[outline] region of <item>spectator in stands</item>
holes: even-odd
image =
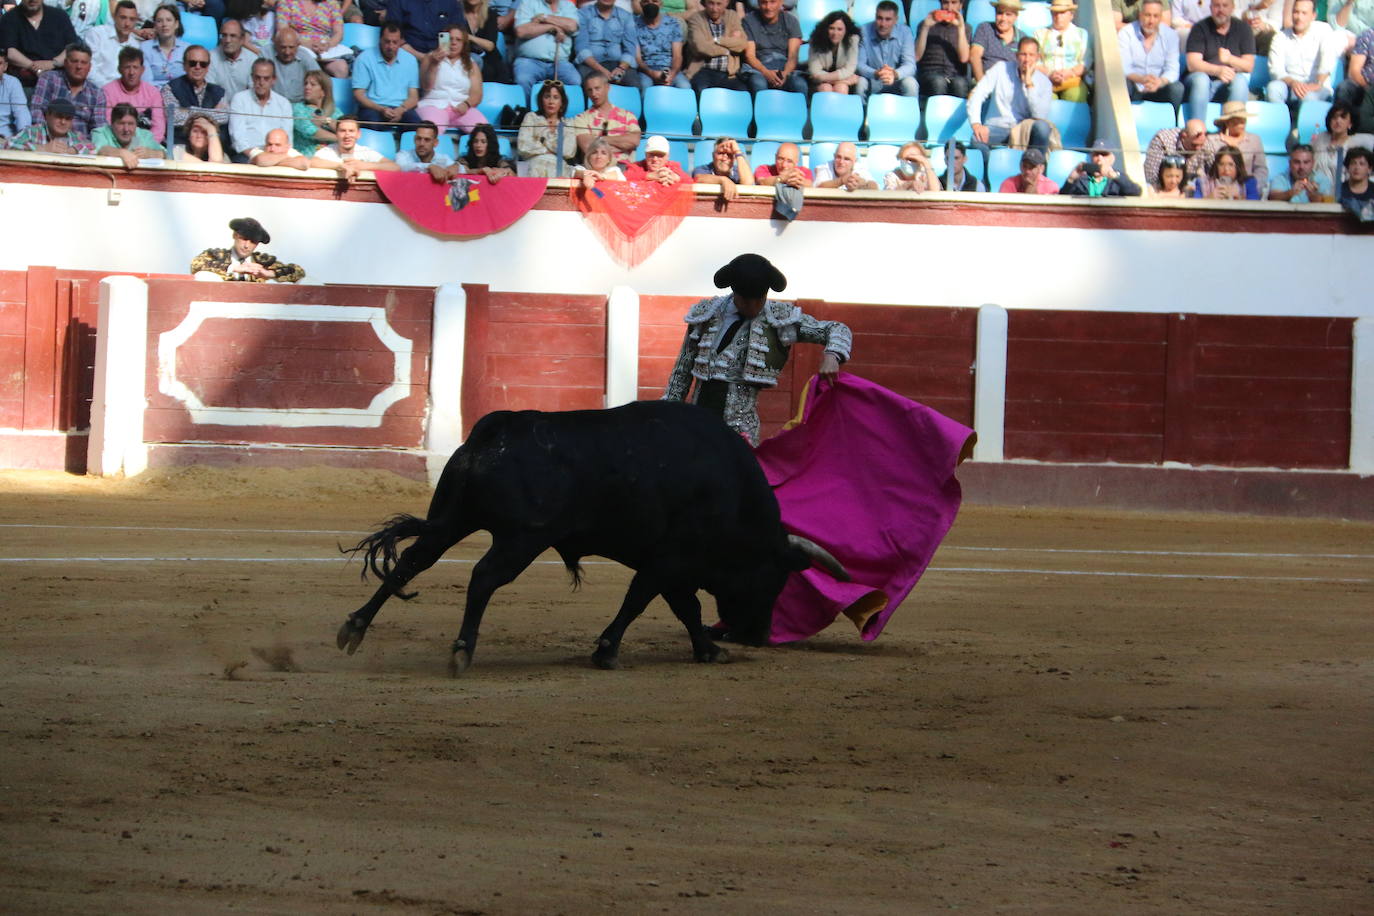
[[[737,195],[737,185],[753,186],[756,182],[748,160],[735,139],[724,137],[716,140],[713,148],[711,164],[694,167],[691,178],[695,184],[714,184],[722,187],[721,196],[725,201],[733,200]]]
[[[503,178],[515,175],[515,165],[507,158],[501,155],[499,141],[495,128],[488,124],[475,126],[468,138],[466,152],[458,159],[457,166],[462,172],[470,174],[483,174],[493,185]]]
[[[1357,213],[1363,221],[1368,221],[1371,217],[1371,210],[1374,206],[1374,188],[1370,181],[1371,168],[1374,168],[1374,152],[1365,147],[1354,147],[1345,154],[1347,177],[1340,187],[1338,201],[1343,206]]]
[[[463,0],[462,11],[470,45],[470,56],[478,65],[485,81],[508,83],[513,81],[507,65],[497,46],[498,37],[502,30],[499,24],[500,16],[489,0]]]
[[[111,9],[109,3],[93,2],[86,0],[55,0],[47,5],[62,9],[67,15],[77,35],[82,37],[92,27],[110,22]],[[12,5],[11,0],[5,0],[0,6],[7,10]]]
[[[740,72],[751,93],[772,89],[803,93],[808,90],[806,79],[797,71],[801,41],[800,25],[795,15],[782,9],[782,0],[758,0],[758,6],[744,17],[743,25],[748,41],[743,52],[744,65]]]
[[[355,180],[363,171],[397,171],[396,164],[375,150],[358,143],[361,127],[357,117],[346,115],[336,121],[337,142],[318,149],[310,161],[311,167],[329,169],[337,172],[340,178],[348,182]]]
[[[73,102],[76,112],[73,128],[76,133],[87,136],[107,121],[104,96],[99,87],[88,78],[91,67],[91,50],[83,43],[79,41],[71,44],[64,51],[65,67],[45,72],[39,79],[33,93],[30,106],[30,123],[40,123],[49,102],[57,98],[66,98]]]
[[[1056,98],[1072,102],[1086,102],[1089,96],[1091,55],[1090,39],[1087,31],[1073,22],[1077,6],[1074,0],[1054,0],[1050,7],[1052,18],[1051,26],[1036,33],[1041,55],[1041,70],[1049,76]]]
[[[1235,14],[1249,24],[1256,40],[1257,54],[1267,54],[1276,35],[1285,25],[1285,20],[1291,16],[1292,0],[1238,0]]]
[[[273,91],[275,80],[275,70],[271,61],[259,58],[254,62],[252,70],[252,87],[233,96],[229,106],[229,130],[234,161],[245,162],[251,149],[265,147],[268,130],[293,124],[291,103]]]
[[[92,50],[91,78],[100,88],[119,78],[118,60],[122,48],[142,48],[142,42],[135,33],[140,21],[136,5],[130,0],[120,0],[114,6],[112,23],[94,27],[83,38]]]
[[[894,93],[908,97],[919,97],[919,89],[915,78],[916,68],[913,36],[908,26],[899,21],[900,6],[893,0],[879,0],[874,21],[863,26],[858,61],[856,70],[860,77],[859,89],[866,97],[879,93]],[[1019,0],[1004,0],[1004,2],[1019,2]]]
[[[292,28],[297,34],[301,45],[312,53],[322,69],[333,77],[342,78],[349,76],[349,60],[353,55],[352,49],[342,45],[345,16],[340,4],[332,0],[278,0],[275,11],[277,29]]]
[[[111,110],[109,124],[98,127],[91,137],[92,145],[96,147],[96,155],[118,157],[128,171],[138,167],[139,160],[162,159],[166,158],[164,149],[147,130],[139,126],[137,109],[127,103],[120,103]]]
[[[1176,114],[1182,103],[1185,87],[1179,80],[1179,43],[1177,35],[1170,27],[1161,27],[1164,13],[1163,0],[1145,0],[1140,5],[1138,18],[1116,34],[1130,101],[1157,101],[1171,104]]]
[[[184,55],[190,44],[181,37],[184,33],[179,11],[176,5],[168,3],[158,7],[153,18],[154,37],[141,43],[148,80],[160,90],[172,79],[184,74]]]
[[[1128,177],[1115,169],[1115,153],[1106,139],[1097,139],[1091,148],[1089,161],[1075,167],[1069,175],[1060,191],[1061,195],[1092,197],[1137,197],[1142,195],[1142,189]]]
[[[1188,120],[1182,128],[1165,128],[1156,133],[1147,146],[1144,162],[1144,174],[1147,184],[1157,187],[1160,183],[1160,166],[1165,157],[1176,156],[1183,161],[1185,170],[1184,185],[1190,185],[1194,179],[1205,172],[1208,160],[1206,125],[1202,120]]]
[[[1189,196],[1184,179],[1185,158],[1179,155],[1171,154],[1163,158],[1160,164],[1158,184],[1149,186],[1149,196],[1153,197],[1173,199],[1181,199]]]
[[[320,70],[320,65],[314,54],[307,49],[301,47],[299,37],[293,28],[286,26],[276,32],[272,41],[273,53],[271,58],[276,74],[274,91],[294,104],[304,100],[305,78],[307,73]]]
[[[1235,0],[1210,0],[1211,17],[1197,22],[1189,33],[1186,47],[1187,75],[1187,117],[1205,119],[1207,103],[1223,95],[1231,102],[1243,102],[1249,99],[1249,77],[1253,67],[1256,50],[1253,33],[1248,23],[1232,16]]]
[[[914,141],[906,142],[899,150],[896,168],[884,175],[883,190],[900,190],[917,192],[940,191],[942,187],[922,144]]]
[[[868,190],[878,190],[878,184],[858,171],[857,166],[859,156],[857,147],[854,143],[846,141],[838,144],[831,163],[823,163],[817,167],[813,187],[819,188],[842,189],[847,191]]]
[[[552,78],[561,79],[565,84],[576,85],[579,81],[579,74],[572,61],[573,51],[573,38],[579,27],[577,8],[570,0],[519,0],[515,17],[515,35],[520,39],[514,62],[515,80],[526,94],[536,82]]]
[[[416,111],[419,100],[419,68],[417,60],[413,55],[401,52],[403,37],[400,26],[389,21],[383,25],[378,47],[362,52],[355,62],[352,78],[353,92],[361,122],[385,125],[418,123],[421,119]]]
[[[138,109],[140,123],[150,128],[154,137],[161,143],[166,136],[166,125],[161,93],[157,88],[142,80],[144,69],[142,49],[137,47],[124,47],[119,52],[118,65],[120,78],[106,85],[102,90],[108,111],[119,103],[126,102]]]
[[[773,165],[761,165],[756,168],[754,175],[757,184],[767,186],[782,184],[798,189],[813,186],[814,177],[810,170],[800,164],[800,150],[797,144],[789,142],[780,144],[775,154],[775,159]]]
[[[613,105],[609,100],[609,84],[606,78],[598,74],[594,74],[583,81],[584,94],[588,104],[587,110],[569,119],[568,127],[574,133],[578,147],[584,154],[592,140],[598,136],[605,137],[617,152],[617,164],[623,167],[628,165],[640,141],[641,133],[637,116],[631,112]]]
[[[1268,180],[1267,159],[1259,136],[1246,132],[1246,121],[1251,117],[1244,102],[1228,102],[1223,105],[1221,116],[1213,120],[1220,132],[1207,138],[1207,150],[1212,154],[1225,147],[1238,149],[1244,158],[1245,172],[1256,179],[1260,187],[1264,187]]]
[[[999,62],[1005,61],[1014,62],[1019,41],[1022,35],[1017,23],[1022,6],[1019,0],[998,0],[994,7],[995,12],[994,21],[980,23],[974,33],[970,47],[970,66],[974,82],[982,79],[987,69]]]
[[[574,38],[574,58],[582,78],[595,74],[603,76],[612,84],[638,85],[638,79],[634,76],[637,47],[636,28],[633,16],[625,10],[617,7],[614,0],[593,0],[578,10],[578,28]]]
[[[219,32],[220,44],[211,53],[211,64],[208,76],[209,83],[222,87],[230,99],[252,87],[252,66],[259,56],[244,47],[244,32],[239,20],[225,19],[220,26]]]
[[[404,172],[426,172],[435,183],[444,183],[457,176],[462,170],[450,156],[438,150],[439,127],[431,122],[425,121],[418,124],[413,132],[414,149],[410,150],[403,149],[398,151],[395,161],[398,170]]]
[[[78,134],[73,129],[73,123],[76,112],[75,107],[68,98],[57,98],[48,103],[43,118],[9,139],[6,149],[21,151],[74,155],[94,155],[95,148],[84,134]]]
[[[927,99],[935,95],[948,95],[965,99],[969,94],[971,84],[968,75],[968,64],[971,53],[971,31],[963,18],[961,0],[939,0],[939,8],[929,13],[922,21],[918,31],[914,53],[918,62],[916,74],[921,98]]]
[[[1335,28],[1344,32],[1348,42],[1352,42],[1355,37],[1374,27],[1374,5],[1367,0],[1329,0],[1328,9],[1328,22]]]
[[[402,44],[400,48],[418,59],[437,50],[440,41],[439,36],[448,32],[450,28],[463,26],[464,18],[457,0],[388,0],[384,23],[399,26],[402,32]]]
[[[1216,153],[1205,175],[1195,179],[1192,197],[1221,200],[1260,200],[1259,183],[1247,173],[1241,151],[1233,147],[1224,147]]]
[[[1139,21],[1140,10],[1143,5],[1143,0],[1111,0],[1112,11],[1114,27],[1118,32],[1126,26]]]
[[[458,24],[448,30],[446,41],[441,43],[435,51],[421,58],[421,87],[425,91],[418,104],[419,117],[442,127],[454,127],[461,133],[468,133],[478,125],[487,123],[487,119],[477,107],[481,103],[483,92],[483,78],[477,63],[471,58],[469,37]]]
[[[641,5],[641,14],[635,22],[635,35],[636,47],[634,71],[626,81],[627,85],[638,85],[642,90],[657,85],[674,86],[678,88],[691,88],[690,82],[683,72],[683,20],[662,13],[660,4],[653,2],[646,2]]]
[[[291,146],[289,133],[283,128],[273,128],[267,132],[263,146],[249,151],[247,157],[250,164],[261,167],[272,167],[293,168],[303,171],[311,167],[311,159]]]
[[[217,23],[223,20],[227,13],[225,0],[177,0],[182,10],[214,19]]]
[[[31,126],[33,121],[22,85],[16,78],[7,74],[8,60],[4,54],[0,54],[0,148],[3,148],[3,140],[17,134]]]
[[[846,94],[858,92],[859,77],[857,71],[860,37],[858,29],[846,13],[838,10],[829,13],[817,24],[809,39],[809,57],[806,64],[807,76],[813,91]]]
[[[571,164],[578,152],[574,131],[564,123],[568,101],[561,81],[550,80],[544,83],[536,98],[537,111],[528,112],[521,123],[517,137],[517,155],[528,163],[527,174],[532,177],[552,177],[569,174]]]
[[[1348,105],[1356,113],[1355,130],[1374,131],[1374,92],[1369,87],[1374,80],[1374,28],[1364,30],[1357,39],[1349,59],[1348,76],[1335,91],[1335,99]]]
[[[604,137],[597,137],[588,145],[583,164],[578,166],[572,175],[573,179],[579,181],[586,190],[592,191],[598,181],[626,181],[626,176],[616,163],[616,151]]]
[[[274,256],[258,250],[259,245],[270,243],[270,236],[257,220],[251,217],[235,219],[228,224],[233,234],[232,248],[213,248],[203,251],[192,259],[190,269],[191,274],[209,273],[226,280],[256,282],[297,282],[305,277],[305,271],[297,265],[279,261]]]
[[[967,148],[961,141],[954,141],[946,145],[946,156],[947,170],[940,178],[941,186],[946,190],[964,192],[986,192],[986,187],[981,180],[966,170]]]
[[[1048,146],[1051,134],[1051,125],[1048,119],[1053,95],[1050,77],[1039,68],[1039,44],[1035,38],[1025,37],[1019,42],[1016,62],[1001,62],[993,66],[974,88],[967,101],[968,120],[972,126],[975,147],[983,151],[985,158],[990,145],[1026,146],[1044,151]],[[991,99],[986,123],[983,118],[983,104]]]
[[[229,112],[228,108],[229,96],[224,88],[208,82],[211,55],[209,50],[199,45],[190,45],[183,58],[184,74],[169,81],[161,90],[164,108],[172,108],[174,120],[174,141],[187,144],[186,127],[189,120],[202,116],[216,124],[221,132],[227,128]]]
[[[306,73],[303,83],[303,100],[292,105],[293,125],[291,145],[307,157],[312,156],[320,145],[335,141],[334,122],[338,114],[332,95],[332,79],[322,70],[313,70]]]
[[[654,182],[667,186],[672,186],[682,183],[690,183],[690,178],[679,163],[670,159],[670,144],[665,137],[656,135],[648,138],[645,147],[645,159],[631,163],[623,169],[627,180]]]
[[[1337,172],[1337,157],[1344,151],[1359,147],[1374,149],[1374,135],[1367,133],[1353,134],[1353,112],[1349,105],[1335,101],[1325,116],[1326,131],[1317,133],[1311,139],[1316,164],[1315,171],[1329,178],[1334,188],[1342,178]]]
[[[1269,54],[1270,81],[1265,92],[1270,102],[1286,102],[1295,115],[1303,100],[1329,101],[1332,97],[1331,74],[1340,52],[1333,43],[1333,39],[1339,40],[1327,23],[1315,21],[1315,0],[1292,0],[1291,16],[1292,26],[1275,33]]]
[[[210,118],[203,114],[195,114],[189,120],[185,129],[186,140],[184,144],[175,145],[173,158],[179,161],[197,161],[211,163],[225,163],[229,161],[223,150],[218,125]]]
[[[1210,0],[1171,0],[1170,11],[1168,23],[1175,31],[1182,45],[1186,42],[1193,26],[1210,16]]]
[[[749,41],[739,13],[726,8],[726,0],[702,0],[702,10],[688,17],[686,21],[687,36],[686,67],[685,72],[693,89],[699,93],[706,88],[744,89],[745,85],[740,74],[744,51]]]
[[[1315,159],[1312,147],[1307,144],[1299,144],[1289,151],[1289,169],[1287,174],[1280,173],[1272,178],[1269,187],[1268,199],[1296,203],[1314,203],[1333,202],[1334,196],[1331,182],[1328,177],[1315,173]]]
[[[1037,148],[1029,148],[1023,153],[1018,174],[1007,178],[999,188],[999,193],[1016,193],[1046,195],[1057,195],[1060,187],[1045,175],[1046,160],[1043,151]]]
[[[78,37],[67,14],[60,8],[47,5],[41,0],[23,0],[0,17],[0,45],[14,70],[11,74],[27,87],[33,87],[42,73],[61,68],[65,64],[65,47],[78,41]]]
[[[239,21],[244,31],[244,46],[259,56],[268,56],[267,51],[276,32],[276,0],[227,0],[226,5],[229,17]]]

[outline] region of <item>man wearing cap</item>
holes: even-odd
[[[576,142],[584,157],[591,142],[598,137],[605,137],[616,152],[616,165],[624,168],[630,165],[632,153],[638,148],[641,135],[638,118],[631,112],[613,105],[609,99],[609,83],[605,77],[599,74],[592,74],[583,81],[584,94],[589,108],[568,121],[568,129],[574,132]]]
[[[1005,194],[1016,193],[1046,195],[1054,195],[1059,193],[1059,186],[1045,175],[1046,158],[1042,150],[1035,148],[1029,148],[1023,154],[1021,159],[1019,173],[1005,179],[998,191]]]
[[[1199,176],[1205,173],[1208,162],[1206,125],[1202,120],[1188,120],[1182,128],[1165,128],[1156,133],[1147,146],[1144,161],[1144,176],[1148,186],[1157,187],[1159,183],[1159,173],[1161,164],[1166,157],[1175,157],[1183,162],[1185,184],[1190,185]]]
[[[690,183],[690,179],[679,163],[669,159],[670,145],[665,137],[656,135],[648,138],[645,148],[645,159],[631,164],[625,168],[624,173],[628,181],[654,181],[669,187],[682,182]]]
[[[1249,99],[1249,77],[1253,69],[1256,50],[1253,32],[1249,24],[1232,16],[1235,0],[1210,0],[1211,16],[1196,23],[1189,32],[1186,47],[1187,85],[1187,117],[1199,119],[1205,118],[1207,103],[1224,94],[1230,102],[1243,102]]]
[[[1039,45],[1035,38],[1025,37],[1019,41],[1016,62],[1001,62],[992,67],[969,95],[966,108],[976,148],[982,150],[986,161],[989,145],[1007,145],[1013,130],[1025,121],[1030,120],[1027,146],[1043,151],[1047,148],[1050,137],[1050,108],[1054,97],[1050,77],[1039,69]],[[991,99],[986,124],[983,118],[983,104]]]
[[[76,110],[70,99],[60,98],[49,102],[43,120],[35,123],[11,138],[6,148],[11,150],[76,155],[94,155],[95,148],[89,139],[72,128]]]
[[[1097,139],[1092,146],[1089,161],[1078,166],[1071,172],[1059,193],[1063,195],[1086,197],[1137,197],[1142,195],[1142,189],[1127,176],[1114,169],[1115,154],[1107,140]]]
[[[1019,0],[998,0],[994,6],[995,13],[993,21],[980,23],[975,30],[970,48],[970,66],[974,81],[981,80],[989,68],[1002,61],[1015,61],[1018,43],[1022,35],[1016,23],[1023,8]]]
[[[824,378],[833,380],[852,350],[852,333],[844,323],[812,319],[793,303],[767,299],[768,290],[783,291],[787,281],[780,271],[766,259],[756,254],[742,254],[716,272],[713,281],[717,288],[730,287],[731,293],[698,301],[685,316],[687,327],[683,344],[668,381],[662,399],[695,403],[721,415],[727,424],[757,446],[760,426],[756,403],[761,389],[775,387],[792,347],[797,342],[821,344],[825,349],[818,373]]]
[[[1183,102],[1184,86],[1179,80],[1179,40],[1176,32],[1170,28],[1161,28],[1164,12],[1163,0],[1144,0],[1140,7],[1138,19],[1117,32],[1118,47],[1131,101],[1158,101],[1170,103],[1176,112]]]
[[[1223,106],[1221,115],[1212,122],[1221,132],[1208,136],[1206,146],[1208,166],[1218,151],[1228,146],[1241,150],[1247,174],[1255,179],[1260,188],[1264,188],[1268,181],[1267,160],[1260,137],[1246,131],[1246,122],[1251,116],[1244,102],[1226,102]]]
[[[909,97],[918,97],[919,91],[915,77],[916,67],[913,36],[908,26],[898,20],[901,7],[893,0],[882,0],[877,5],[874,22],[862,26],[859,55],[856,71],[861,78],[860,93],[866,97],[876,94],[891,93]],[[1018,2],[1018,0],[1003,0],[1003,2]]]
[[[304,270],[297,265],[278,261],[273,255],[257,250],[259,245],[269,243],[271,237],[255,218],[236,218],[229,223],[233,236],[232,248],[208,248],[194,257],[190,266],[190,273],[208,272],[227,280],[254,282],[297,282],[306,276]]]

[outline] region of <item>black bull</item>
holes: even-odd
[[[623,633],[655,596],[662,595],[687,630],[697,661],[715,661],[722,653],[702,627],[698,589],[714,595],[721,618],[738,641],[760,645],[768,636],[774,604],[789,573],[819,562],[841,578],[849,578],[834,558],[810,541],[784,532],[776,500],[749,446],[716,416],[697,406],[668,402],[639,402],[608,410],[557,412],[495,412],[483,418],[446,464],[425,519],[400,514],[351,549],[382,582],[369,601],[346,619],[338,633],[338,647],[354,653],[382,604],[392,595],[410,599],[401,589],[457,542],[478,530],[489,530],[493,544],[471,572],[461,629],[452,646],[451,672],[460,673],[470,666],[483,613],[495,590],[517,578],[545,549],[555,549],[577,583],[583,556],[600,555],[636,570],[617,615],[600,637],[592,659],[601,668],[615,668]],[[412,538],[416,541],[397,556],[397,543]]]

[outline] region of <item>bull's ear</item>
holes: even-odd
[[[840,581],[851,581],[851,577],[845,569],[834,556],[811,540],[795,534],[788,534],[788,542],[794,553],[799,554],[802,559],[802,564],[796,569],[804,569],[814,565],[824,568],[833,576]]]

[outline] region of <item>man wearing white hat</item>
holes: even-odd
[[[1075,102],[1087,102],[1089,95],[1091,52],[1091,43],[1088,31],[1072,22],[1078,8],[1074,0],[1053,0],[1050,7],[1052,22],[1051,27],[1038,30],[1035,36],[1040,45],[1041,70],[1049,76],[1057,99]]]

